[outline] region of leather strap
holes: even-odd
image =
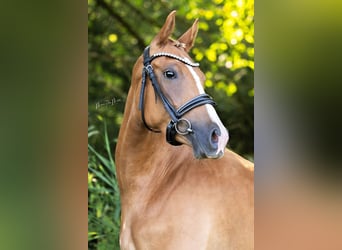
[[[142,83],[139,102],[139,110],[141,110],[141,114],[143,122],[146,128],[153,132],[160,133],[161,131],[153,129],[147,125],[145,118],[144,111],[144,102],[146,83],[146,76],[148,75],[151,81],[156,97],[160,98],[166,111],[167,111],[171,118],[171,122],[169,124],[167,128],[167,140],[170,144],[175,145],[182,145],[174,139],[177,133],[175,130],[175,125],[182,116],[191,110],[199,106],[207,104],[216,105],[212,98],[207,94],[201,94],[193,98],[184,104],[176,110],[173,106],[165,96],[162,91],[154,73],[151,63],[155,58],[163,56],[169,57],[180,61],[184,63],[193,67],[197,67],[200,65],[197,63],[192,63],[189,59],[180,57],[172,54],[163,52],[155,54],[149,57],[149,51],[150,47],[149,46],[145,48],[143,55],[143,63],[144,65],[142,75]]]

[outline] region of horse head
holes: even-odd
[[[171,145],[176,146],[185,144],[193,148],[193,153],[196,158],[219,158],[223,156],[228,139],[228,130],[224,127],[213,106],[215,103],[204,91],[204,85],[205,77],[203,73],[199,68],[199,64],[193,62],[188,54],[194,43],[198,29],[198,20],[196,19],[192,26],[181,36],[176,40],[170,38],[175,26],[175,15],[176,11],[172,11],[168,16],[162,28],[145,50],[143,56],[139,58],[133,69],[134,73],[132,83],[134,83],[136,100],[139,100],[140,117],[141,125],[153,133],[161,133]]]

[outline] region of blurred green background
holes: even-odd
[[[88,249],[118,249],[120,203],[115,174],[115,161],[112,157],[115,147],[130,83],[131,73],[134,63],[162,26],[168,14],[173,10],[177,10],[174,38],[178,37],[190,27],[195,19],[199,18],[199,30],[195,45],[190,54],[195,61],[200,62],[200,67],[206,76],[205,90],[218,102],[217,111],[224,125],[228,128],[230,136],[228,147],[243,156],[253,161],[254,157],[254,22],[254,2],[250,0],[234,0],[192,1],[177,0],[173,1],[122,1],[88,0],[88,144],[88,231]]]

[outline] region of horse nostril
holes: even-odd
[[[211,135],[211,142],[214,143],[218,143],[219,136],[218,133],[217,129],[214,129]]]

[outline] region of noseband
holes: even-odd
[[[143,62],[144,66],[142,72],[142,83],[140,95],[139,106],[143,122],[146,128],[153,132],[159,133],[162,131],[155,130],[149,127],[146,122],[144,114],[144,101],[146,81],[146,76],[148,75],[151,81],[156,97],[159,96],[162,102],[165,109],[170,115],[171,119],[167,127],[166,136],[167,142],[175,146],[182,145],[175,138],[176,134],[186,135],[193,132],[190,121],[181,117],[185,114],[191,110],[199,106],[207,104],[216,105],[212,98],[207,94],[201,94],[195,97],[179,107],[178,109],[175,109],[168,100],[163,93],[157,80],[151,63],[155,58],[162,57],[167,57],[175,59],[183,63],[193,67],[199,67],[199,64],[191,62],[188,58],[182,58],[176,55],[168,53],[163,52],[154,54],[151,57],[149,54],[150,47],[149,46],[145,48],[143,55]]]

